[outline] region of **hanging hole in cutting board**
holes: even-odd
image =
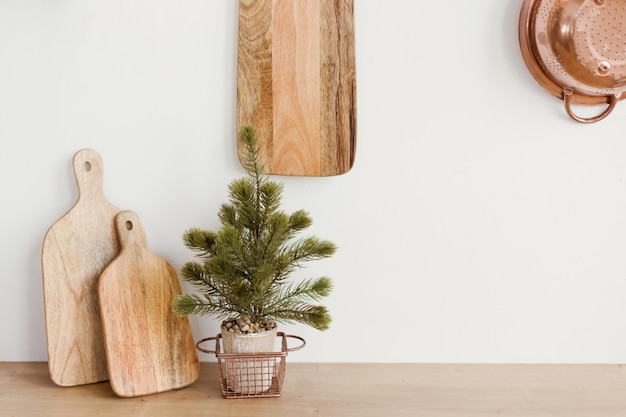
[[[127,222],[126,220],[125,226],[126,224],[126,229],[130,231],[131,230],[133,229],[133,224],[129,219]]]
[[[83,168],[85,172],[90,172],[92,168],[91,162],[87,161],[83,164]]]

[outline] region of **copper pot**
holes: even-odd
[[[523,0],[519,23],[519,39],[522,55],[526,65],[535,79],[545,89],[558,98],[564,100],[566,112],[573,119],[582,123],[592,123],[603,119],[611,113],[619,101],[626,97],[623,93],[626,89],[626,0]],[[571,104],[592,105],[609,105],[597,116],[586,118],[574,114]]]

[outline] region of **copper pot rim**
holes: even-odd
[[[541,60],[537,51],[537,46],[535,40],[535,27],[533,18],[536,17],[536,9],[542,0],[523,0],[520,15],[518,28],[521,53],[526,66],[533,77],[544,89],[554,96],[562,100],[569,100],[571,104],[586,105],[614,104],[616,102],[626,98],[626,94],[614,95],[609,95],[600,91],[596,94],[591,94],[587,92],[582,92],[578,90],[562,84],[558,81],[545,65],[542,65]],[[574,82],[576,81],[572,74],[568,74]],[[592,86],[588,90],[595,90]]]

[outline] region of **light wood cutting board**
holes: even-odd
[[[350,170],[354,163],[356,142],[356,91],[353,0],[239,0],[239,15],[237,110],[237,131],[245,124],[252,124],[257,130],[262,156],[266,162],[266,172],[270,174],[308,176],[327,176],[343,174]]]
[[[131,211],[121,211],[116,218],[116,226],[121,245],[121,252],[102,273],[99,285],[99,297],[110,383],[113,390],[118,396],[129,397],[151,394],[184,387],[193,383],[199,376],[199,363],[188,319],[174,315],[171,307],[175,297],[181,294],[180,285],[175,270],[167,261],[149,252],[145,233],[136,214]]]
[[[108,378],[97,296],[97,282],[106,265],[118,254],[120,248],[113,221],[119,210],[107,201],[103,193],[103,166],[101,157],[95,150],[83,149],[74,154],[73,167],[79,193],[77,201],[71,209],[50,227],[44,238],[42,249],[42,275],[43,281],[49,369],[52,380],[60,386],[73,386],[104,381]]]

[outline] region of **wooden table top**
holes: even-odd
[[[202,363],[199,381],[184,389],[135,398],[121,398],[116,396],[107,382],[75,387],[58,387],[51,381],[46,363],[0,362],[0,416],[13,417],[165,416],[300,417],[308,416],[341,417],[437,417],[534,416],[601,417],[626,416],[626,368],[622,365],[510,365],[488,364],[323,364],[289,363],[281,396],[277,398],[224,399],[221,394],[215,363]]]

